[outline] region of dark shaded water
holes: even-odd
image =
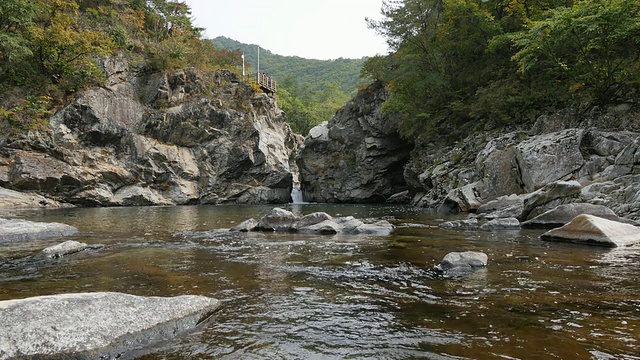
[[[421,209],[390,206],[287,205],[300,215],[323,210],[335,216],[353,215],[359,218],[392,215],[398,219],[398,229],[390,236],[317,236],[271,233],[234,234],[212,230],[230,227],[250,217],[259,218],[270,210],[271,206],[211,206],[77,209],[19,214],[28,220],[62,222],[78,227],[82,233],[70,238],[93,244],[105,244],[104,248],[51,261],[34,261],[32,255],[62,239],[0,245],[0,300],[66,292],[111,291],[158,296],[197,294],[223,299],[223,308],[193,334],[157,345],[143,359],[461,359],[640,359],[640,248],[615,250],[542,242],[538,237],[541,231],[487,232],[440,230],[436,225],[443,220]],[[442,279],[430,269],[449,251],[486,251],[490,262],[488,268],[462,278]]]

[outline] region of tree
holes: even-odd
[[[11,77],[13,81],[21,81],[17,78],[14,65],[21,62],[27,57],[32,55],[28,40],[25,37],[25,31],[32,25],[36,10],[35,3],[29,0],[5,0],[0,3],[0,79],[11,73]]]
[[[577,1],[572,7],[561,7],[550,11],[548,18],[531,23],[529,29],[514,35],[514,41],[519,50],[512,58],[519,63],[519,70],[524,73],[533,71],[548,70],[555,71],[558,80],[565,82],[570,90],[583,92],[589,100],[601,103],[610,102],[619,96],[624,84],[640,84],[640,4],[636,1],[614,0]]]
[[[105,55],[108,51],[109,45],[100,32],[80,27],[78,23],[78,4],[72,0],[38,0],[37,5],[38,10],[34,20],[34,25],[30,27],[27,35],[33,57],[34,64],[42,75],[54,84],[64,84],[65,91],[72,91],[88,83],[96,82],[101,76],[94,59],[98,56]]]

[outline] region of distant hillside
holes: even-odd
[[[285,56],[274,54],[268,50],[261,47],[260,54],[260,71],[265,72],[279,81],[283,81],[288,78],[294,78],[300,86],[316,90],[321,90],[325,82],[336,82],[342,91],[348,94],[354,94],[361,81],[359,77],[361,68],[366,58],[354,59],[319,60],[302,58],[297,56]],[[216,48],[223,48],[242,51],[245,55],[245,60],[247,68],[251,65],[251,71],[256,71],[257,63],[257,44],[245,44],[226,37],[218,37],[212,40]]]

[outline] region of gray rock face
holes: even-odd
[[[559,228],[551,230],[541,235],[541,240],[554,241],[569,242],[610,247],[618,247],[634,245],[640,243],[640,229],[635,226],[606,219],[591,215],[583,214],[576,217],[569,223]]]
[[[292,133],[274,99],[264,94],[255,95],[249,85],[241,82],[221,81],[231,73],[219,72],[211,80],[204,74],[187,71],[170,74],[136,75],[125,62],[116,59],[105,63],[109,86],[87,90],[50,118],[48,131],[23,134],[8,139],[0,154],[0,185],[21,191],[29,191],[70,203],[84,206],[206,204],[233,203],[289,203],[293,179],[290,163],[301,140]]]
[[[534,191],[542,187],[551,182],[562,179],[580,169],[585,162],[580,150],[580,144],[582,139],[583,131],[576,129],[572,129],[559,132],[542,135],[525,140],[516,145],[516,158],[521,170],[521,178],[525,191],[530,192]]]
[[[301,188],[305,201],[316,202],[384,202],[388,198],[407,189],[403,174],[403,167],[408,158],[411,146],[401,139],[397,131],[397,120],[381,113],[381,105],[389,96],[388,92],[381,84],[376,84],[362,91],[350,102],[336,113],[334,117],[312,129],[306,138],[297,158],[297,162],[301,176]]]
[[[412,153],[412,157],[406,168],[405,176],[412,187],[413,205],[435,208],[444,211],[476,211],[487,219],[515,217],[522,221],[530,219],[563,204],[582,203],[607,206],[620,216],[640,220],[640,145],[639,134],[627,131],[606,131],[575,128],[546,133],[540,129],[531,135],[520,131],[489,137],[485,134],[476,134],[453,146],[439,146],[435,144],[420,144]]]
[[[68,236],[78,233],[78,229],[69,225],[58,223],[49,223],[35,222],[17,219],[4,219],[0,218],[0,242],[8,242],[38,239],[52,237]]]
[[[219,300],[201,296],[182,296],[170,298],[150,297],[143,297],[117,293],[79,293],[36,297],[17,300],[0,301],[0,359],[27,358],[51,359],[58,358],[90,359],[101,358],[116,358],[128,351],[170,338],[192,329],[219,307]]]

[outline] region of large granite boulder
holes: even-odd
[[[28,191],[74,204],[86,206],[204,204],[233,203],[285,203],[290,201],[293,177],[290,163],[301,139],[292,132],[274,98],[254,91],[248,83],[222,81],[232,73],[206,74],[188,70],[170,74],[138,74],[122,58],[103,62],[108,86],[84,91],[49,119],[49,128],[45,131],[33,131],[9,137],[0,151],[0,185],[19,191]]]
[[[24,299],[0,301],[0,360],[19,358],[58,359],[113,359],[121,357],[131,351],[184,333],[193,329],[219,307],[219,300],[202,296],[188,295],[169,298],[153,297],[144,297],[118,293],[78,293],[35,297]]]
[[[35,222],[18,219],[6,219],[0,218],[0,243],[5,242],[10,242],[55,237],[59,237],[72,235],[78,233],[78,229],[69,225],[58,223],[51,223]]]
[[[640,228],[632,225],[610,220],[587,214],[583,214],[576,217],[569,223],[559,228],[553,229],[541,235],[541,240],[551,241],[570,242],[591,245],[595,245],[609,247],[620,247],[634,245],[640,243]]]
[[[329,120],[311,129],[297,157],[297,163],[300,170],[301,188],[305,201],[316,202],[383,202],[395,194],[407,190],[407,185],[403,176],[403,168],[409,157],[410,145],[400,137],[397,130],[398,122],[396,118],[382,113],[381,106],[390,94],[381,83],[376,83],[360,91],[356,97],[340,110]]]

